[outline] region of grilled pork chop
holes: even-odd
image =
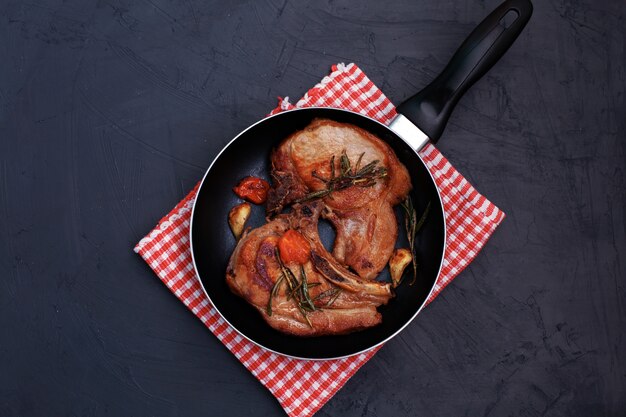
[[[382,320],[375,307],[387,303],[392,296],[390,284],[364,280],[344,267],[327,252],[320,240],[316,226],[323,207],[321,200],[304,204],[296,204],[292,213],[279,215],[273,220],[243,236],[231,256],[227,270],[226,279],[230,289],[257,309],[270,326],[285,333],[301,336],[314,336],[347,333],[376,325]],[[310,258],[303,266],[308,289],[307,294],[315,308],[303,310],[296,297],[289,297],[292,291],[283,276],[283,271],[277,249],[278,240],[288,229],[294,229],[303,235],[310,245]],[[300,282],[300,292],[302,289],[302,277],[299,264],[284,264]]]
[[[358,166],[362,167],[375,161],[386,170],[386,175],[367,187],[355,186],[335,191],[322,198],[325,208],[321,215],[330,221],[335,229],[336,235],[332,253],[336,260],[349,267],[361,277],[367,279],[374,279],[385,266],[393,252],[398,232],[397,221],[392,207],[404,199],[412,188],[408,171],[387,144],[372,134],[356,126],[325,119],[316,119],[304,129],[291,135],[281,143],[271,156],[273,186],[268,193],[267,212],[269,218],[281,213],[283,208],[316,192],[328,189],[324,180],[341,171],[341,155],[345,153],[352,167]]]

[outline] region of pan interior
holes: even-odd
[[[425,166],[412,149],[387,128],[364,116],[336,109],[312,108],[282,113],[263,120],[240,134],[218,157],[208,171],[199,190],[193,215],[191,236],[194,259],[198,275],[211,301],[225,319],[244,336],[267,349],[291,356],[313,359],[326,359],[351,355],[368,349],[388,339],[401,329],[414,317],[430,292],[436,280],[444,250],[445,228],[441,204],[435,185]],[[419,216],[430,200],[431,208],[428,219],[416,241],[419,267],[417,282],[410,286],[407,279],[396,291],[396,297],[379,309],[383,316],[382,325],[346,335],[301,338],[283,334],[270,328],[255,309],[230,291],[225,281],[226,266],[236,243],[230,231],[227,220],[228,210],[241,202],[231,189],[244,177],[251,175],[269,179],[269,159],[271,150],[290,134],[305,127],[315,118],[321,117],[356,125],[369,131],[390,144],[403,164],[408,168],[413,186],[412,197]],[[257,227],[264,223],[264,207],[255,205],[248,226]],[[397,208],[396,213],[400,221],[398,247],[408,247],[405,236],[401,211]],[[389,279],[386,269],[378,279]]]

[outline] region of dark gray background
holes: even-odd
[[[279,404],[166,288],[131,248],[194,186],[218,150],[236,133],[271,110],[280,94],[298,98],[337,62],[356,62],[397,103],[419,89],[441,70],[462,39],[498,3],[494,0],[303,1],[111,0],[0,1],[0,416],[102,416],[281,415]],[[526,30],[502,61],[461,101],[440,144],[441,151],[481,191],[509,215],[475,262],[401,335],[389,343],[319,412],[319,416],[626,416],[625,193],[625,42],[624,1],[555,0],[535,2],[535,14]]]

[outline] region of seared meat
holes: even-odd
[[[267,207],[268,223],[245,234],[239,241],[229,261],[226,277],[230,289],[257,309],[270,326],[285,333],[301,336],[315,336],[347,333],[377,325],[382,319],[376,307],[387,303],[393,295],[391,285],[372,280],[385,266],[393,252],[398,231],[393,207],[407,196],[411,188],[408,172],[388,145],[368,132],[355,126],[318,118],[303,130],[285,139],[271,155],[273,185],[268,194]],[[308,244],[302,259],[284,264],[282,252],[284,244],[294,236]],[[337,231],[332,256],[324,247],[318,234],[318,223],[320,216],[329,220]],[[293,207],[289,213],[281,214],[286,206]]]
[[[333,249],[334,258],[357,273],[361,278],[374,279],[385,266],[393,251],[398,234],[397,221],[392,208],[407,196],[411,188],[410,178],[406,169],[389,146],[374,135],[356,126],[325,119],[316,119],[303,130],[295,133],[282,142],[272,155],[272,172],[273,186],[268,193],[267,210],[268,218],[277,215],[288,205],[305,198],[312,192],[326,189],[327,185],[322,179],[330,179],[332,170],[329,162],[334,160],[334,172],[340,172],[340,157],[344,152],[352,165],[364,166],[374,161],[386,169],[386,176],[377,180],[373,185],[368,187],[354,186],[335,191],[321,199],[325,207],[321,215],[332,223],[336,231],[336,237]]]
[[[380,324],[381,318],[375,307],[387,302],[393,296],[390,284],[365,280],[347,270],[326,251],[319,238],[317,225],[323,206],[321,200],[304,204],[296,204],[292,213],[279,215],[272,221],[244,235],[238,243],[229,261],[226,277],[230,289],[256,308],[271,327],[289,334],[301,336],[314,336],[347,333]],[[307,293],[316,308],[312,311],[303,311],[295,298],[289,298],[290,288],[284,280],[277,285],[282,273],[276,248],[280,237],[291,228],[301,233],[311,245],[310,260],[303,265],[309,289]],[[301,280],[300,265],[286,264],[296,277]],[[276,284],[278,289],[271,298],[271,315],[268,314],[268,301]]]

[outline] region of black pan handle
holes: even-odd
[[[479,24],[458,49],[441,74],[432,82],[418,93],[398,106],[397,111],[402,114],[429,136],[431,142],[436,143],[440,137],[455,106],[464,93],[492,67],[504,54],[514,42],[526,25],[532,15],[533,7],[530,0],[506,0]],[[505,17],[508,13],[516,19],[506,26]]]

